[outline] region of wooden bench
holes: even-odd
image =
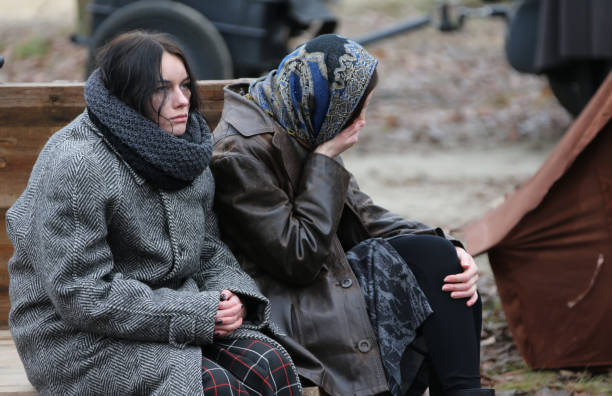
[[[84,110],[83,83],[17,84],[0,84],[0,395],[28,396],[38,394],[28,381],[24,370],[8,330],[8,314],[10,306],[8,295],[9,278],[7,265],[12,253],[12,247],[6,233],[5,215],[7,210],[18,197],[25,188],[30,172],[40,150],[51,135],[67,124]],[[202,100],[202,110],[212,129],[218,123],[223,105],[223,88],[226,84],[248,80],[219,80],[198,82],[200,96]],[[303,395],[312,396],[320,396],[319,388],[307,388]]]

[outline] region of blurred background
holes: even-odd
[[[518,2],[403,0],[345,0],[321,2],[325,7],[307,9],[308,0],[253,1],[259,8],[244,10],[247,1],[227,0],[217,19],[205,26],[203,35],[213,26],[225,35],[250,37],[219,44],[219,39],[185,38],[208,48],[202,55],[200,75],[207,78],[254,77],[276,64],[279,54],[320,32],[333,30],[350,38],[363,39],[375,32],[395,27],[406,29],[414,24],[423,26],[367,45],[367,49],[379,59],[380,82],[368,110],[366,128],[361,132],[359,144],[344,156],[347,168],[355,174],[363,189],[378,203],[406,217],[451,230],[483,215],[536,171],[573,120],[572,106],[562,106],[553,92],[548,75],[519,72],[509,64],[506,39],[510,25],[503,15],[491,16],[499,10],[513,12]],[[0,0],[0,54],[6,62],[0,70],[0,84],[18,82],[82,81],[93,66],[87,44],[97,46],[121,26],[143,20],[143,11],[138,9],[112,20],[107,5],[122,2],[98,1],[85,2],[74,0]],[[485,304],[482,355],[483,382],[497,388],[500,395],[589,395],[612,394],[611,371],[566,370],[534,371],[527,367],[512,342],[486,255],[476,258],[482,271],[480,290]],[[170,23],[161,9],[162,16],[151,14],[147,17],[159,23]],[[236,21],[237,12],[246,13],[251,26]],[[284,3],[279,9],[262,8],[275,3]],[[453,5],[443,13],[440,8],[445,4]],[[202,25],[197,18],[189,23]],[[269,18],[279,23],[270,26]],[[266,38],[266,28],[273,38]]]

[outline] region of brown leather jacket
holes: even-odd
[[[373,329],[370,324],[361,290],[345,256],[345,252],[361,241],[371,237],[387,237],[403,233],[424,233],[444,235],[441,230],[428,227],[421,223],[406,220],[374,204],[370,198],[360,190],[354,178],[343,166],[341,161],[309,152],[292,138],[269,116],[254,103],[239,93],[247,89],[247,85],[233,85],[225,89],[225,102],[221,120],[214,132],[215,144],[211,165],[216,181],[216,206],[223,237],[247,272],[251,274],[272,304],[272,318],[287,336],[280,339],[292,356],[300,374],[333,395],[372,395],[388,389]]]

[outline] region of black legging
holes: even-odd
[[[393,237],[388,240],[410,267],[427,298],[434,312],[422,325],[422,330],[429,353],[430,360],[443,391],[462,389],[480,388],[480,336],[482,317],[481,298],[471,307],[466,306],[467,299],[452,299],[449,292],[442,291],[443,279],[448,275],[462,272],[454,245],[442,237],[426,235],[406,235]]]

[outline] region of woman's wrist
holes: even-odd
[[[329,150],[327,150],[327,146],[323,145],[319,145],[314,151],[314,153],[321,154],[331,158],[333,158],[336,156]]]

